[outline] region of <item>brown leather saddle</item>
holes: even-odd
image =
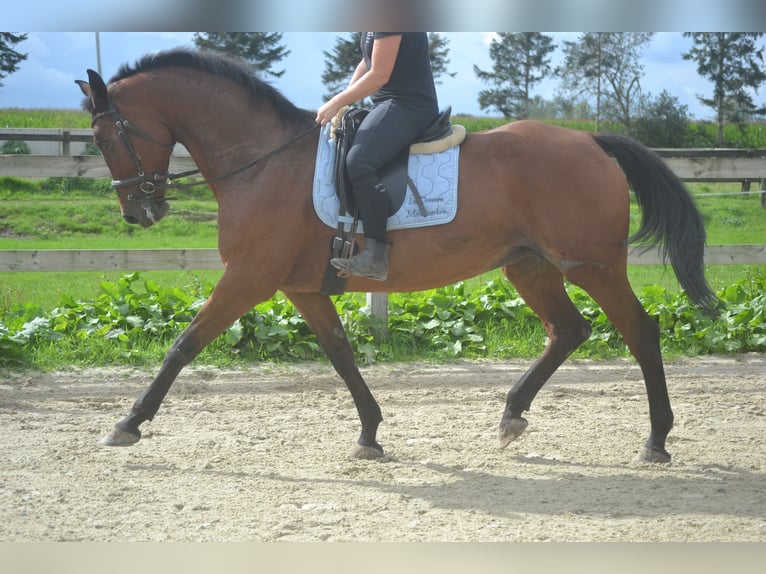
[[[329,264],[329,259],[338,257],[346,258],[352,255],[356,248],[354,239],[358,223],[358,219],[351,185],[346,169],[346,156],[352,145],[357,131],[362,121],[370,111],[362,108],[350,108],[342,115],[338,124],[333,127],[333,138],[335,142],[335,161],[333,167],[333,177],[339,202],[339,219],[337,231],[331,242],[330,255],[322,286],[322,294],[329,295],[345,293],[345,279],[337,276],[337,270]],[[418,200],[420,196],[408,176],[408,165],[411,146],[407,146],[381,171],[381,180],[387,191],[389,204],[389,216],[397,212],[402,206],[409,184]],[[451,113],[451,106],[442,110],[431,125],[411,143],[424,143],[439,140],[449,135],[453,129],[450,121]],[[419,202],[422,215],[426,215],[422,202]]]

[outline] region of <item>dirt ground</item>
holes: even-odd
[[[501,452],[496,434],[506,392],[527,367],[527,362],[461,362],[447,365],[413,364],[377,365],[363,371],[385,414],[378,438],[388,452],[382,460],[358,460],[348,457],[360,426],[346,388],[328,365],[257,366],[246,370],[186,369],[179,377],[154,422],[143,424],[144,438],[132,448],[106,448],[98,442],[127,411],[154,373],[129,369],[70,370],[48,374],[20,373],[0,378],[0,541],[766,541],[766,355],[684,359],[666,365],[676,424],[667,443],[674,460],[665,466],[633,462],[648,433],[648,409],[639,368],[631,361],[566,363],[543,389],[528,414],[528,432]]]

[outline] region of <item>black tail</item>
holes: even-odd
[[[719,301],[708,285],[704,273],[704,251],[706,236],[702,216],[682,183],[661,158],[640,144],[628,138],[616,135],[596,134],[594,138],[604,151],[614,156],[624,173],[642,211],[642,220],[640,228],[628,241],[645,245],[649,248],[660,246],[664,262],[670,261],[679,282],[693,303],[713,316],[716,312]]]

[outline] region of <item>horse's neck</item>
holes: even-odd
[[[275,111],[266,102],[253,104],[240,88],[223,90],[212,82],[194,83],[194,90],[181,81],[175,85],[175,94],[162,100],[169,102],[164,112],[177,139],[188,151],[202,173],[207,177],[235,167],[251,159],[263,150],[267,150],[283,139],[284,129]]]
[[[235,171],[276,149],[312,125],[312,116],[307,114],[304,125],[300,118],[284,122],[273,105],[265,98],[257,102],[242,88],[236,85],[224,86],[205,77],[169,73],[162,82],[154,81],[140,95],[145,107],[155,107],[175,137],[188,151],[204,179],[216,178]],[[220,204],[221,194],[234,198],[233,190],[252,190],[259,182],[261,177],[272,177],[271,170],[260,170],[260,163],[231,176],[226,176],[211,186]],[[293,148],[292,153],[304,153]]]
[[[251,155],[250,149],[258,142],[254,134],[259,133],[258,119],[251,110],[221,113],[213,106],[203,107],[186,116],[191,120],[178,123],[173,127],[179,142],[184,145],[202,172],[230,168],[228,164],[240,161],[244,153]]]

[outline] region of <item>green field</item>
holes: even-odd
[[[56,109],[42,108],[32,109],[10,108],[0,108],[0,126],[8,128],[90,128],[90,115],[81,110],[71,109]]]

